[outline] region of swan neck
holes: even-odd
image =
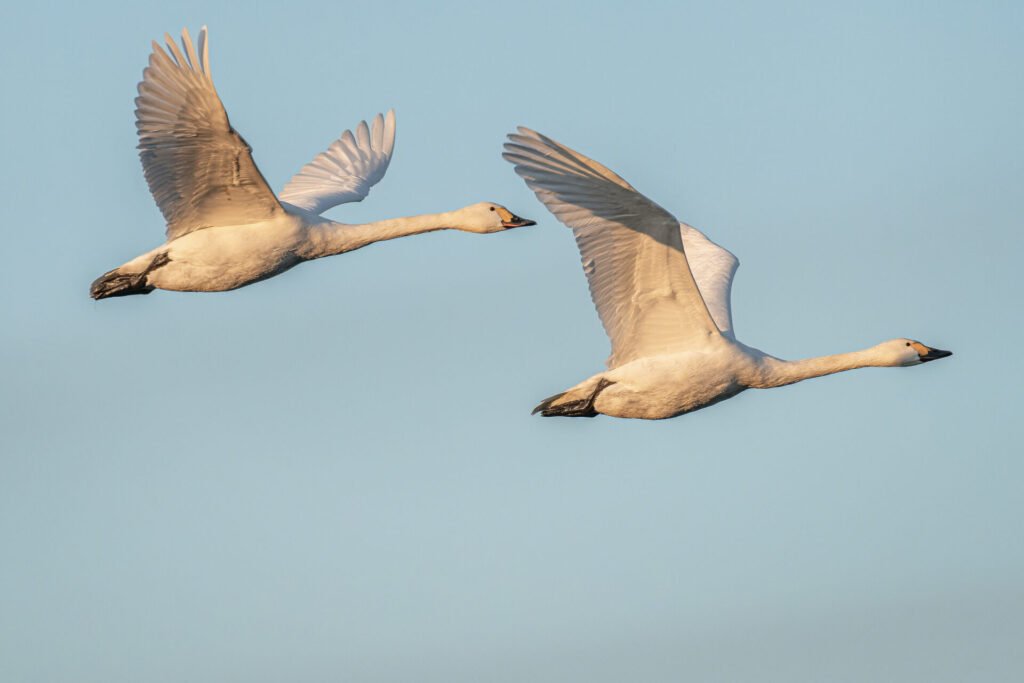
[[[874,367],[884,365],[875,355],[873,348],[858,351],[791,361],[783,360],[766,355],[761,361],[761,372],[752,386],[759,388],[769,388],[787,385],[808,379],[865,367]]]
[[[344,224],[328,221],[313,226],[308,229],[306,247],[301,255],[305,258],[312,259],[352,251],[372,243],[454,227],[455,223],[451,213],[438,213],[396,218],[362,224]]]

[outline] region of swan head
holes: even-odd
[[[918,341],[904,338],[899,338],[880,344],[876,349],[886,365],[907,367],[943,358],[953,355],[951,351],[943,350],[930,347]]]
[[[459,219],[458,225],[454,226],[461,230],[482,234],[498,232],[514,228],[535,225],[535,221],[524,219],[514,214],[502,205],[492,202],[481,202],[464,208],[458,211]]]

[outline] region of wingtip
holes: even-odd
[[[511,140],[515,137],[530,134],[536,134],[532,130],[524,126],[517,126],[515,131],[507,134],[507,138]]]
[[[504,159],[513,163],[517,163],[508,155],[516,154],[518,152],[522,142],[522,136],[517,133],[511,133],[507,135],[507,140],[503,143],[502,148],[503,150],[502,155]]]
[[[385,115],[384,128],[384,153],[390,158],[393,153],[396,135],[396,118],[394,108],[390,108]]]
[[[183,52],[188,64],[188,67],[193,70],[202,70],[202,65],[198,54],[197,53],[190,33],[186,26],[182,30],[182,35],[181,39]],[[202,39],[202,33],[199,38]]]
[[[200,68],[212,85],[212,77],[209,60],[209,43],[207,26],[203,25],[198,35]]]
[[[385,140],[387,132],[385,119],[383,114],[378,112],[374,117],[372,123],[370,139],[372,148],[384,151],[385,144]]]
[[[535,146],[542,140],[539,136],[528,136],[518,133],[513,133],[508,135],[508,139],[504,144],[505,148],[511,151],[522,151],[535,150]]]
[[[147,61],[147,65],[143,71],[143,83],[145,80],[146,72],[162,59],[169,59],[169,57],[163,46],[159,44],[156,40],[151,40],[151,52]],[[138,83],[141,87],[142,82]]]

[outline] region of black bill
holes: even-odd
[[[536,224],[535,221],[524,219],[513,214],[509,220],[501,221],[504,228],[511,228],[531,226]]]
[[[953,355],[951,351],[929,348],[928,352],[920,357],[921,362],[926,362],[947,357]]]

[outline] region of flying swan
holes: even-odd
[[[148,293],[155,289],[186,291],[222,291],[238,288],[279,274],[301,262],[350,251],[372,243],[440,229],[456,229],[474,233],[491,233],[533,224],[493,202],[482,202],[451,212],[394,219],[359,225],[346,225],[323,218],[320,214],[339,204],[361,201],[384,175],[391,159],[395,136],[394,112],[376,116],[371,128],[361,121],[354,134],[348,130],[290,180],[279,197],[275,195],[253,161],[249,145],[233,128],[217,94],[210,74],[207,29],[201,28],[197,53],[187,30],[182,31],[181,49],[166,34],[167,51],[155,42],[135,103],[140,155],[147,183],[166,221],[166,243],[101,276],[90,285],[93,299]]]
[[[895,339],[861,351],[795,361],[783,361],[735,340],[730,305],[731,282],[739,264],[735,256],[637,191],[621,177],[599,163],[535,131],[520,127],[517,134],[509,134],[503,155],[557,219],[573,230],[594,304],[613,348],[606,370],[540,403],[533,412],[548,416],[590,417],[600,414],[618,417],[653,419],[671,418],[732,397],[749,388],[772,388],[855,368],[910,366],[953,355],[910,339]]]

